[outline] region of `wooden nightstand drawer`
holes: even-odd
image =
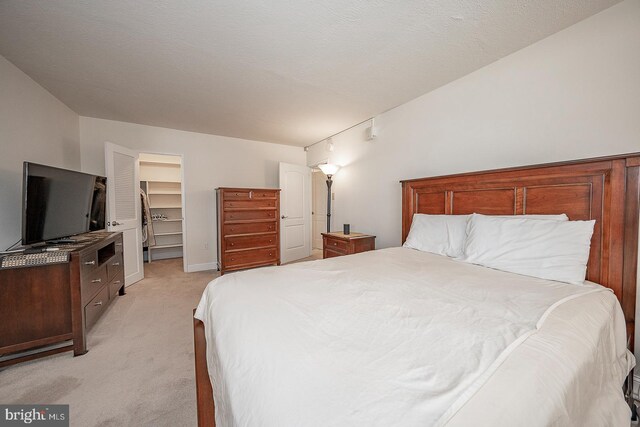
[[[375,236],[358,233],[353,233],[346,235],[342,233],[322,233],[323,237],[323,258],[327,258],[358,253],[376,249],[375,248]]]
[[[324,240],[324,244],[325,248],[330,248],[335,251],[347,253],[349,245],[349,242],[347,241],[325,237]]]

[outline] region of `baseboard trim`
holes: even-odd
[[[174,251],[170,252],[170,251],[159,253],[155,253],[155,251],[152,255],[151,262],[161,260],[171,259],[178,258],[183,258],[183,255],[181,250],[177,251]],[[144,261],[148,261],[148,258]]]
[[[187,266],[187,271],[188,273],[201,271],[212,270],[217,270],[217,263],[215,262],[211,262],[209,263],[195,264],[191,264]]]

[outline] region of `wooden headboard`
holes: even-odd
[[[625,155],[469,173],[401,181],[402,185],[402,241],[406,241],[414,213],[439,214],[465,214],[476,213],[496,215],[537,214],[567,214],[571,220],[596,220],[587,272],[587,279],[612,289],[620,301],[626,318],[628,332],[633,341],[638,249],[638,227],[640,180],[640,153]]]

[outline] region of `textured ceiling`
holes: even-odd
[[[618,2],[614,0],[293,0],[134,0],[1,0],[0,5],[0,53],[80,115],[294,145],[308,145],[363,120],[408,101],[573,24]]]

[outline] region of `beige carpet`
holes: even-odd
[[[292,264],[302,262],[311,261],[315,260],[322,259],[322,254],[324,252],[320,249],[312,249],[311,255],[308,257],[304,258],[294,261],[288,263],[288,264]]]
[[[218,275],[213,271],[186,274],[182,272],[182,258],[145,264],[145,280],[127,288],[127,295],[116,300],[88,334],[89,353],[75,359],[70,352],[6,368],[0,372],[0,403],[70,404],[71,426],[196,426],[195,387],[193,360],[192,313],[207,283]]]

